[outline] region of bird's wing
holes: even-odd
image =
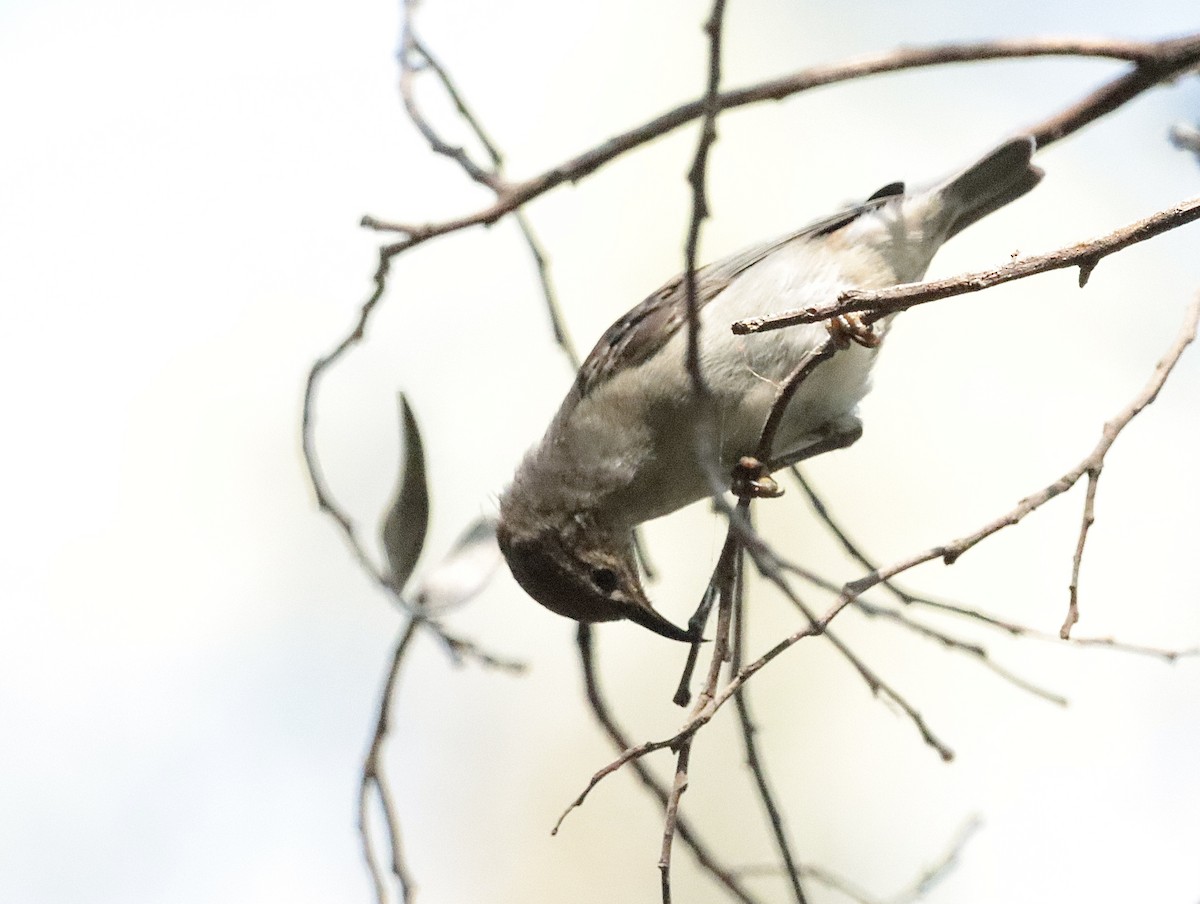
[[[618,372],[636,366],[656,354],[687,320],[687,291],[684,277],[680,273],[612,324],[600,338],[582,365],[576,379],[574,396],[578,399],[586,396]],[[715,298],[741,274],[779,248],[797,239],[824,236],[843,227],[865,212],[903,194],[903,183],[892,183],[872,196],[867,202],[818,221],[771,241],[744,250],[696,271],[696,302],[698,310]]]

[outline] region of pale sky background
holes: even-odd
[[[449,164],[431,159],[404,118],[395,88],[396,3],[6,1],[0,8],[0,326],[8,541],[0,572],[0,900],[7,902],[361,902],[372,898],[355,828],[357,776],[400,615],[356,567],[331,521],[316,512],[297,450],[302,384],[310,363],[342,338],[368,290],[378,238],[355,226],[362,213],[421,222],[473,210],[486,199]],[[822,643],[803,644],[756,679],[762,743],[801,855],[884,898],[912,882],[974,813],[985,823],[931,902],[1200,900],[1200,666],[998,637],[953,621],[938,624],[987,642],[1003,666],[1071,698],[1065,711],[1021,692],[965,658],[882,625],[846,617],[842,630],[869,662],[912,700],[959,755],[948,767]],[[1102,424],[1141,388],[1200,284],[1197,226],[1103,261],[1083,293],[1066,272],[912,312],[898,321],[879,366],[861,444],[812,468],[842,517],[877,557],[889,561],[969,531],[1068,469],[1093,447]],[[584,713],[569,624],[540,610],[504,575],[451,626],[531,666],[522,679],[452,666],[431,642],[418,645],[402,688],[388,758],[422,902],[656,901],[659,816],[628,775],[611,778],[553,839],[549,826],[610,752]],[[548,335],[531,268],[509,223],[431,244],[401,261],[367,340],[327,379],[318,404],[320,450],[335,494],[369,532],[395,481],[397,389],[408,391],[425,430],[433,487],[432,559],[496,496],[522,450],[538,437],[570,377]],[[1024,61],[910,73],[740,111],[723,119],[712,161],[708,259],[794,227],[895,178],[934,179],[1118,73],[1116,63]],[[521,176],[533,174],[697,94],[704,80],[706,3],[427,3],[421,24]],[[1108,459],[1082,583],[1080,634],[1181,649],[1200,644],[1195,567],[1200,356],[1194,351]],[[947,275],[1094,236],[1200,192],[1200,166],[1164,141],[1171,122],[1200,118],[1196,79],[1161,89],[1039,156],[1048,176],[1035,193],[947,246],[930,275]],[[1128,4],[813,3],[733,0],[728,11],[727,86],[902,44],[1053,33],[1157,38],[1200,26],[1193,0]],[[686,130],[530,207],[580,346],[681,266],[693,134]],[[1083,487],[956,564],[915,571],[908,583],[1053,632],[1063,616]],[[697,744],[686,809],[732,864],[769,864],[772,855],[727,716]],[[600,629],[608,689],[638,739],[669,735],[681,651],[637,628]],[[663,610],[685,618],[716,552],[720,526],[702,505],[651,527]],[[794,491],[764,512],[767,535],[807,563],[851,579]],[[796,624],[780,600],[759,592],[753,612],[757,650]],[[677,899],[700,903],[725,899],[677,852]],[[749,880],[765,900],[781,900],[782,885],[770,877]],[[814,902],[845,900],[814,885]]]

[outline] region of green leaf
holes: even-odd
[[[403,428],[402,440],[403,464],[395,497],[382,523],[382,538],[390,573],[390,580],[398,592],[402,591],[415,569],[423,547],[428,527],[429,503],[423,446],[419,428],[410,405],[402,392],[398,394]]]

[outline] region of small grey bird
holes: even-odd
[[[741,457],[753,454],[779,385],[804,355],[828,339],[830,327],[815,323],[743,337],[731,333],[733,321],[834,300],[842,290],[881,288],[920,280],[941,244],[974,222],[1032,190],[1044,173],[1030,162],[1035,142],[1027,137],[1007,141],[967,169],[932,188],[907,193],[902,183],[889,184],[861,204],[696,271],[700,363],[708,394],[700,398],[686,369],[686,286],[679,275],[619,319],[600,337],[540,443],[527,454],[501,499],[497,537],[513,576],[532,598],[558,614],[587,623],[626,618],[672,640],[697,639],[654,610],[641,584],[633,540],[634,527],[712,494],[711,473],[731,476]],[[890,318],[884,318],[816,367],[791,399],[776,436],[769,471],[856,441],[863,431],[856,406],[869,389],[870,370]],[[696,442],[696,424],[711,425],[710,442]],[[711,447],[715,461],[701,460],[702,446]]]

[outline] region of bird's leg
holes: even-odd
[[[807,444],[771,459],[766,466],[767,474],[827,452],[849,447],[863,435],[862,421],[856,415],[847,415],[828,425]]]

